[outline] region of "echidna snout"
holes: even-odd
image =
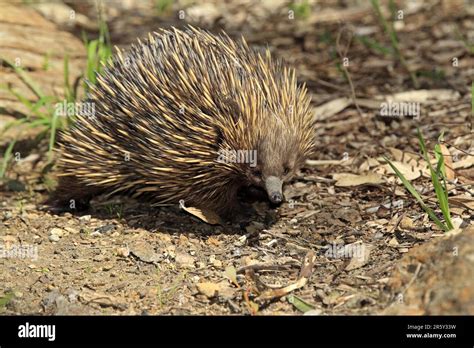
[[[283,200],[282,185],[283,183],[281,179],[275,176],[269,176],[265,181],[265,188],[268,194],[268,196],[271,202],[277,204],[281,203]]]
[[[257,153],[257,165],[253,168],[251,168],[249,177],[251,184],[263,188],[266,192],[269,200],[276,205],[284,201],[283,188],[284,184],[292,179],[298,169],[303,163],[304,159],[300,154],[298,150],[300,139],[296,134],[291,134],[290,131],[278,125],[269,130],[266,134],[264,138],[259,141]]]

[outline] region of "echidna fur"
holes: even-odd
[[[59,184],[51,199],[58,204],[69,204],[72,200],[85,203],[96,194],[126,194],[158,204],[185,202],[189,206],[211,209],[220,214],[231,214],[237,203],[237,191],[243,186],[256,185],[266,189],[272,202],[281,202],[282,184],[290,179],[315,147],[314,124],[306,88],[297,84],[295,71],[272,57],[268,49],[262,53],[249,48],[244,39],[235,42],[225,34],[215,35],[203,30],[189,27],[184,30],[170,29],[149,34],[148,39],[133,45],[127,54],[117,49],[112,61],[97,78],[97,84],[92,87],[87,99],[94,107],[94,112],[78,113],[74,125],[60,135],[58,155]],[[256,151],[256,166],[235,160],[230,150]]]

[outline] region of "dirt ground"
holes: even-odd
[[[237,39],[242,34],[251,45],[268,47],[296,68],[299,80],[308,84],[318,124],[319,149],[284,191],[286,202],[275,208],[264,201],[248,202],[258,213],[251,223],[211,225],[173,205],[152,210],[145,202],[137,202],[124,197],[94,199],[89,211],[79,214],[49,212],[42,207],[55,172],[47,164],[48,139],[36,141],[34,132],[15,129],[1,135],[0,153],[4,153],[12,136],[22,135],[13,150],[18,158],[9,165],[0,190],[0,312],[4,314],[94,314],[253,315],[414,314],[474,314],[474,221],[471,86],[474,75],[474,9],[462,1],[443,1],[397,2],[404,15],[395,26],[408,67],[417,73],[417,88],[402,64],[392,55],[364,43],[364,36],[390,50],[390,38],[382,31],[372,8],[347,1],[310,2],[312,11],[306,16],[286,1],[252,3],[247,1],[192,3],[185,5],[178,1],[169,9],[157,13],[150,10],[146,2],[124,2],[121,6],[105,3],[113,43],[124,47],[139,37],[162,26],[192,24],[215,31],[224,29]],[[435,194],[417,143],[416,127],[423,133],[431,151],[442,131],[454,176],[449,185],[451,213],[457,229],[448,235],[437,227],[391,172],[382,155],[395,160],[434,209],[436,205]],[[65,2],[90,22],[71,26],[33,6],[12,5],[11,11],[38,19],[22,28],[0,16],[0,31],[36,31],[40,35],[48,30],[62,32],[71,49],[80,44],[80,31],[95,21],[95,8],[87,2]],[[409,101],[421,106],[418,117],[387,117],[382,111],[387,101]],[[16,117],[15,99],[2,90],[0,97],[2,120]],[[13,43],[0,42],[0,55],[18,55]],[[10,68],[3,65],[0,74],[20,86]],[[74,69],[80,70],[83,59],[78,52]],[[38,82],[47,89],[49,77]],[[32,65],[29,70],[32,74],[41,70]],[[187,14],[184,20],[179,17],[181,9]],[[470,41],[470,49],[458,34]],[[291,20],[291,8],[297,16]]]

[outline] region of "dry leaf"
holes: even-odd
[[[213,211],[209,209],[201,209],[193,207],[189,207],[181,206],[183,207],[181,208],[190,214],[211,225],[221,225],[223,224],[221,218]]]
[[[216,237],[212,236],[211,236],[206,240],[206,244],[210,245],[211,246],[219,247],[221,243]]]
[[[397,237],[393,237],[388,243],[388,245],[393,246],[391,247],[395,247],[399,245],[399,243],[397,239],[395,238]]]
[[[455,162],[453,164],[453,168],[456,169],[465,169],[469,168],[474,165],[474,156],[470,155],[463,159]]]
[[[364,175],[359,175],[348,173],[338,173],[333,175],[333,179],[337,181],[334,186],[343,187],[348,187],[361,185],[366,184],[381,184],[385,182],[380,175],[376,173],[370,172]]]
[[[346,267],[345,270],[349,271],[355,269],[359,268],[367,264],[370,258],[370,254],[373,246],[363,243],[354,243],[345,246],[344,248],[346,253],[349,253],[345,255],[352,255],[351,261],[349,263]]]
[[[474,210],[474,198],[464,195],[457,195],[459,196],[449,197],[448,200],[450,204],[453,204],[465,207],[471,210]]]
[[[234,285],[239,286],[237,279],[237,272],[234,266],[227,266],[225,269],[225,275]]]
[[[202,294],[209,298],[211,298],[217,296],[219,292],[220,288],[220,284],[209,282],[205,282],[201,283],[198,283],[197,286],[198,291]]]
[[[393,161],[392,163],[405,177],[409,182],[418,178],[422,175],[422,171],[418,168],[408,164],[401,162],[397,161]],[[395,175],[394,171],[389,164],[385,164],[380,168],[383,168],[387,174],[391,174]],[[401,184],[401,180],[397,177],[397,181]]]
[[[460,97],[460,93],[454,90],[444,89],[434,89],[432,90],[415,90],[397,93],[396,94],[384,96],[387,101],[404,102],[418,102],[423,103],[431,100],[442,101],[449,101],[458,100]]]
[[[426,167],[426,162],[421,158],[411,153],[410,153],[391,147],[389,149],[392,155],[396,162],[397,161],[402,162],[422,169]]]
[[[306,164],[313,166],[334,165],[344,165],[348,166],[352,164],[354,160],[355,159],[343,159],[339,160],[306,160]]]
[[[351,98],[339,98],[330,101],[324,104],[314,108],[314,115],[315,119],[319,121],[327,119],[343,110],[347,107],[352,104]]]
[[[315,253],[313,251],[309,251],[305,256],[298,278],[296,282],[285,287],[276,289],[270,289],[266,290],[259,295],[255,300],[258,301],[264,301],[273,299],[281,297],[286,295],[293,291],[302,287],[306,284],[313,271],[314,263],[316,259]]]

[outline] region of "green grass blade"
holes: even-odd
[[[8,165],[9,160],[10,160],[14,145],[15,145],[16,141],[17,140],[12,140],[14,141],[11,141],[4,154],[1,167],[0,168],[0,179],[4,178]]]
[[[439,227],[445,231],[449,229],[438,219],[433,210],[426,205],[423,200],[419,194],[413,186],[395,166],[386,156],[384,158],[396,174],[400,179],[408,191],[418,202],[425,211],[435,223]]]
[[[357,39],[365,46],[369,48],[378,53],[380,53],[384,55],[392,55],[393,53],[391,49],[382,45],[378,42],[375,40],[367,36],[356,36]]]
[[[4,58],[1,59],[8,65],[8,66],[12,68],[15,72],[37,97],[40,98],[44,96],[44,94],[40,88],[33,82],[23,69],[10,62],[10,61]]]
[[[34,105],[24,96],[21,93],[17,92],[12,88],[10,88],[6,89],[24,105],[29,109],[29,110],[34,111]]]
[[[9,129],[15,126],[15,127],[27,122],[29,120],[25,118],[23,118],[8,122],[2,129],[0,132],[0,135],[2,135],[6,133]]]
[[[50,163],[52,161],[53,151],[56,135],[57,126],[59,114],[58,112],[54,112],[53,115],[52,123],[51,124],[50,135],[48,153],[48,159]]]
[[[445,219],[448,230],[453,229],[453,227],[449,210],[448,193],[446,189],[446,185],[443,187],[439,179],[440,174],[445,179],[442,173],[444,169],[444,159],[438,146],[439,153],[438,154],[439,158],[436,171],[431,164],[424,139],[419,129],[417,129],[417,134],[422,152],[424,158],[428,165],[430,172],[431,178],[439,205]]]

